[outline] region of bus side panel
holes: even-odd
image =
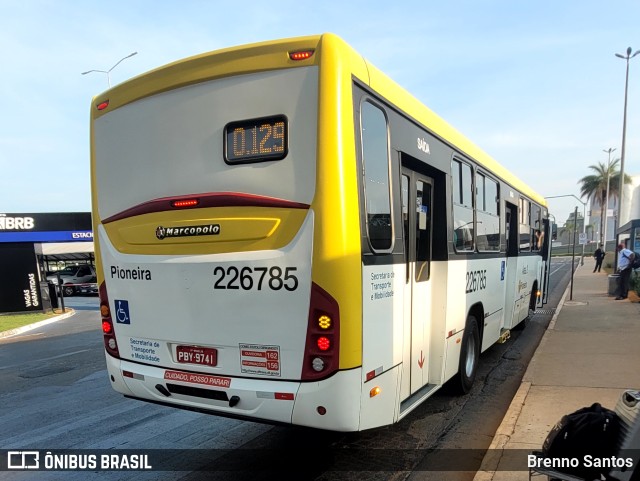
[[[513,293],[512,297],[507,296],[505,304],[513,306],[511,317],[505,321],[505,328],[512,328],[528,317],[529,313],[529,308],[532,290],[538,276],[540,257],[532,255],[520,255],[519,257],[510,259],[511,263],[508,274],[511,276],[509,280]]]
[[[361,395],[361,415],[360,430],[365,430],[391,424],[398,419],[398,392],[401,375],[401,366],[396,366],[392,369],[385,372],[379,376],[364,384]]]
[[[506,283],[502,273],[502,258],[464,260],[458,260],[454,258],[449,263],[449,274],[447,294],[447,333],[456,333],[464,330],[467,317],[473,305],[480,305],[482,309],[482,315],[487,317],[477,318],[478,326],[483,333],[482,350],[486,349],[496,341],[503,326],[503,302]],[[458,360],[447,359],[448,367],[453,361],[457,367]]]
[[[363,266],[363,375],[362,383],[367,380],[367,376],[378,375],[385,371],[402,362],[403,344],[403,293],[405,286],[405,265],[374,265],[372,266]]]
[[[404,309],[403,291],[406,287],[405,280],[405,264],[363,265],[363,349],[362,378],[360,382],[364,384],[362,396],[361,430],[393,423],[397,414],[398,396],[398,387],[402,370],[398,368],[403,363],[404,337],[403,313]],[[380,393],[371,398],[370,390],[376,386],[381,388]]]

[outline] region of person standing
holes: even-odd
[[[593,272],[600,272],[601,270],[602,263],[605,256],[605,253],[601,248],[599,243],[598,246],[593,256],[595,259],[596,264],[595,265]]]
[[[630,282],[630,278],[632,271],[632,266],[635,256],[634,252],[625,248],[624,244],[620,243],[617,247],[618,255],[618,266],[619,280],[618,287],[616,291],[617,296],[616,296],[615,300],[621,300],[627,298]]]

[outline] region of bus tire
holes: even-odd
[[[454,376],[452,386],[454,393],[461,395],[468,393],[471,389],[476,377],[478,367],[480,351],[480,335],[476,317],[470,314],[466,321],[462,342],[459,363],[458,373]]]
[[[535,282],[532,289],[530,298],[529,307],[529,318],[533,316],[534,315],[536,310],[537,296],[538,287],[537,286],[537,282]]]

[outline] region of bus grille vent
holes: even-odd
[[[202,398],[223,401],[227,401],[229,400],[226,392],[192,387],[173,384],[167,384],[167,387],[170,393],[176,394]]]

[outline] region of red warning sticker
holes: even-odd
[[[231,378],[201,374],[173,371],[165,371],[164,376],[164,380],[179,381],[189,383],[200,384],[217,387],[225,388],[229,388],[231,383]]]
[[[239,344],[240,355],[241,373],[248,374],[278,377],[281,375],[280,346],[268,345],[246,344]]]

